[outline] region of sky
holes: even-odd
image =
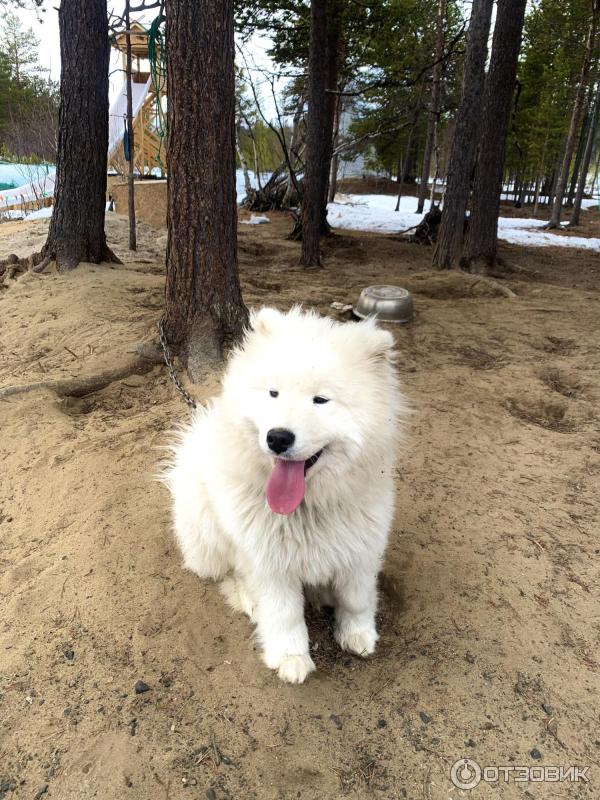
[[[60,76],[60,46],[57,8],[51,3],[47,3],[47,10],[43,12],[23,9],[16,10],[17,15],[26,27],[31,27],[40,41],[38,52],[42,66],[49,70],[50,77],[58,81]],[[115,49],[111,49],[110,70],[110,94],[111,100],[117,93],[123,81],[119,69],[121,64],[120,55]],[[109,12],[122,13],[124,2],[108,2]],[[141,16],[134,17],[142,22],[151,22],[156,11],[148,13],[145,18]]]
[[[58,81],[60,76],[60,49],[58,19],[57,2],[50,1],[45,4],[48,9],[44,12],[37,12],[33,10],[19,9],[14,11],[26,27],[31,27],[40,41],[39,54],[41,65],[49,70],[50,77]],[[273,69],[273,65],[266,53],[270,42],[263,37],[254,37],[248,49],[250,61],[255,63],[260,68]],[[111,48],[110,71],[110,86],[109,95],[111,103],[118,93],[123,83],[120,53]],[[267,118],[275,117],[275,108],[269,92],[263,89],[258,93]],[[108,9],[114,13],[122,13],[124,6],[123,0],[108,1]],[[153,9],[144,16],[136,15],[132,18],[148,25],[158,12]]]

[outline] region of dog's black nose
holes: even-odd
[[[269,449],[278,455],[287,451],[293,444],[295,440],[295,434],[287,429],[277,428],[268,431],[266,438]]]

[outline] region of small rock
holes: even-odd
[[[540,760],[542,759],[542,755],[540,751],[536,748],[533,748],[530,752],[531,757],[535,760]]]
[[[465,660],[470,664],[474,664],[476,659],[474,655],[470,652],[468,650],[465,654]]]
[[[48,784],[44,784],[46,785],[41,786],[39,790],[37,792],[34,797],[34,800],[39,800],[47,793],[48,789]]]
[[[75,653],[72,649],[68,649],[64,651],[64,657],[69,661],[73,661],[75,657]]]
[[[134,718],[129,722],[130,732],[130,734],[133,738],[136,734],[137,730],[137,720],[138,719]]]
[[[216,800],[216,794],[214,790],[215,789],[210,788],[206,790],[206,794],[207,800]]]
[[[385,719],[382,718],[377,721],[377,727],[380,728],[385,728],[387,725],[387,723]]]
[[[338,729],[342,729],[343,725],[343,723],[340,717],[335,714],[330,714],[330,719],[335,725]]]
[[[426,724],[428,724],[431,722],[431,718],[426,712],[422,711],[420,713],[419,711],[419,716],[422,722]]]
[[[150,686],[142,680],[138,680],[134,686],[134,690],[136,694],[141,694],[150,691]]]
[[[470,738],[464,742],[465,746],[468,747],[475,747],[476,745],[475,741],[472,739]]]
[[[546,704],[547,703],[542,703],[542,708],[544,712],[548,715],[552,715],[553,711],[550,705]]]

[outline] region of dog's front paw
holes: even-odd
[[[342,628],[338,628],[335,633],[336,640],[342,649],[353,653],[362,657],[366,657],[374,652],[378,636],[375,629],[351,630],[345,630]]]
[[[232,577],[222,580],[219,587],[227,602],[234,610],[239,611],[247,615],[254,622],[254,616],[255,608],[251,598],[244,585],[243,581],[238,577]]]
[[[279,678],[285,682],[292,683],[302,683],[310,672],[315,671],[315,665],[311,658],[308,654],[293,655],[289,654],[284,654],[276,659],[269,659],[266,664],[272,669],[277,670]]]

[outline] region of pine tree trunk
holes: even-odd
[[[578,183],[569,224],[570,228],[579,225],[581,207],[587,176],[589,169],[598,122],[600,107],[600,80],[597,85],[595,96],[590,109],[587,137],[580,170]]]
[[[540,198],[540,194],[544,189],[544,181],[546,157],[549,135],[549,128],[547,128],[539,166],[538,168],[535,186],[533,210],[533,216],[536,217],[538,212]]]
[[[331,176],[335,134],[335,128],[339,96],[333,93],[338,89],[340,39],[341,35],[338,0],[328,0],[327,5],[327,69],[325,129],[324,133],[325,149],[323,155],[323,174],[324,188],[321,213],[321,234],[329,233],[330,228],[327,222],[327,211],[328,193]]]
[[[333,149],[333,135],[337,95],[331,93],[337,89],[340,39],[338,0],[311,0],[311,18],[308,81],[308,109],[306,127],[306,164],[302,205],[302,250],[300,264],[305,267],[321,267],[320,250],[320,236],[330,230],[327,221],[327,194]]]
[[[170,0],[167,18],[167,67],[169,92],[168,115],[168,186],[165,332],[172,351],[178,353],[193,381],[197,381],[222,358],[225,345],[241,336],[247,320],[247,311],[242,300],[238,273],[236,233],[237,221],[235,173],[235,110],[233,0]]]
[[[130,159],[128,163],[128,208],[129,230],[129,248],[132,252],[137,250],[136,215],[135,208],[135,190],[134,179],[135,157],[135,141],[133,125],[132,75],[132,53],[130,29],[130,15],[129,10],[130,0],[125,1],[126,53],[126,80],[127,102],[127,125],[129,141],[129,149]]]
[[[573,106],[568,134],[567,134],[563,156],[558,174],[551,218],[546,226],[548,229],[557,228],[560,224],[562,206],[566,189],[572,159],[577,139],[589,76],[595,40],[598,12],[600,5],[599,0],[594,0],[593,11],[582,63],[581,72]]]
[[[433,266],[440,269],[458,268],[462,250],[465,219],[476,152],[480,122],[488,39],[493,5],[493,0],[473,0],[469,30],[467,36],[462,98],[458,112],[449,165],[442,217],[437,243],[433,258]]]
[[[590,86],[586,95],[582,112],[582,123],[578,142],[575,154],[575,158],[565,205],[572,208],[577,188],[579,175],[588,137],[589,127],[591,120],[593,100],[595,92],[594,86]]]
[[[432,75],[432,85],[426,135],[421,178],[418,197],[417,213],[423,213],[425,200],[428,193],[428,185],[430,174],[432,157],[440,109],[442,72],[443,66],[444,44],[444,24],[446,5],[446,0],[438,0],[438,5],[436,23],[436,36],[435,59]]]
[[[339,163],[339,153],[335,151],[339,142],[339,132],[342,109],[342,97],[337,96],[335,106],[335,116],[333,138],[333,154],[331,158],[331,165],[329,181],[328,196],[328,202],[334,202],[337,190],[337,186]]]
[[[598,153],[596,160],[593,179],[592,180],[592,196],[596,189],[600,167],[600,153]]]
[[[583,106],[582,116],[583,120],[579,137],[571,179],[566,205],[568,208],[572,208],[575,201],[575,194],[577,190],[579,174],[581,167],[581,162],[584,157],[594,108],[594,97],[597,92],[593,83],[589,88]]]
[[[569,190],[567,193],[567,198],[563,204],[567,208],[572,208],[575,197],[575,193],[577,190],[577,180],[581,166],[581,161],[587,140],[590,126],[590,108],[585,108],[581,115],[582,119],[581,128],[579,132],[579,140],[575,154],[575,160],[571,172],[571,179],[569,182]]]
[[[412,123],[410,128],[403,158],[398,161],[397,181],[398,185],[398,191],[395,209],[399,213],[403,191],[408,178],[408,174],[413,146],[413,139],[420,114],[420,103],[421,93],[419,93],[419,99],[413,117]]]
[[[47,240],[42,250],[44,261],[56,260],[58,271],[72,270],[82,261],[97,263],[104,261],[119,261],[107,246],[104,228],[105,217],[109,106],[108,98],[109,48],[106,0],[62,0],[59,11],[61,62],[60,95],[56,177],[53,212]]]
[[[396,178],[396,182],[398,186],[397,197],[395,209],[395,212],[399,212],[402,195],[403,162],[404,160],[401,153],[398,159],[397,163]]]
[[[474,184],[472,206],[465,246],[465,262],[471,266],[478,260],[490,266],[495,262],[497,250],[497,233],[507,137],[511,116],[518,58],[520,49],[525,10],[527,0],[498,0],[490,66],[486,82],[484,107]],[[525,181],[521,185],[521,197],[525,195]]]

